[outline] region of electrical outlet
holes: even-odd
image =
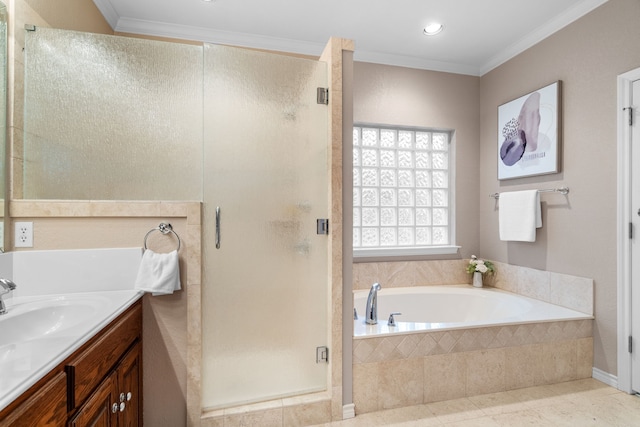
[[[15,222],[15,241],[14,243],[15,247],[33,247],[33,222]]]

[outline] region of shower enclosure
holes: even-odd
[[[328,237],[317,230],[329,213],[328,168],[328,108],[317,101],[318,87],[327,87],[327,65],[317,61],[215,45],[194,46],[130,38],[39,28],[27,32],[25,55],[25,120],[23,173],[25,198],[92,200],[203,200],[202,365],[202,409],[213,409],[326,390],[328,373],[326,358],[329,335]]]
[[[204,213],[204,249],[207,259],[204,264],[203,311],[203,408],[216,408],[326,389],[327,363],[316,360],[316,349],[328,344],[327,316],[328,283],[327,274],[328,236],[317,234],[316,220],[328,216],[327,106],[317,104],[317,87],[326,87],[327,75],[325,63],[207,44],[205,52]]]

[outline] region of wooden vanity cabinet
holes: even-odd
[[[23,401],[5,417],[1,418],[0,427],[25,427],[64,426],[67,418],[67,408],[66,397],[67,389],[66,374],[60,370],[53,378],[48,380],[41,386],[37,384],[37,388],[35,392]]]
[[[141,355],[139,344],[135,344],[127,353],[115,369],[88,398],[69,422],[69,427],[100,426],[132,427],[141,425],[140,373]]]
[[[97,426],[133,427],[142,425],[141,418],[142,413],[141,406],[142,361],[140,340],[142,319],[140,302],[120,317],[90,345],[69,361],[65,367],[68,378],[68,397],[70,418],[69,427]]]
[[[132,427],[142,426],[142,352],[141,348],[142,316],[142,306],[140,300],[121,315],[80,348],[49,374],[0,413],[0,427],[83,427],[87,426]]]

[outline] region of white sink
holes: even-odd
[[[6,298],[7,313],[0,316],[0,411],[12,401],[55,367],[141,297],[142,293],[131,290],[73,293],[58,295]]]
[[[65,333],[69,329],[87,321],[92,317],[97,315],[106,304],[108,299],[97,295],[90,297],[67,296],[63,297],[53,297],[49,299],[24,302],[11,305],[6,314],[0,316],[0,344],[15,343],[44,338]]]

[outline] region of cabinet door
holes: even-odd
[[[116,427],[118,419],[117,416],[118,409],[111,406],[116,403],[115,394],[115,373],[108,377],[104,381],[82,406],[78,412],[69,423],[69,427]]]
[[[118,385],[117,392],[117,396],[119,405],[119,427],[137,427],[142,425],[141,420],[142,413],[141,408],[142,399],[141,398],[141,376],[142,372],[141,365],[142,360],[141,355],[141,348],[140,344],[136,344],[125,356],[117,368]]]
[[[61,372],[48,382],[0,422],[0,427],[10,426],[13,427],[61,427],[65,425],[67,404],[66,397],[66,374]]]

